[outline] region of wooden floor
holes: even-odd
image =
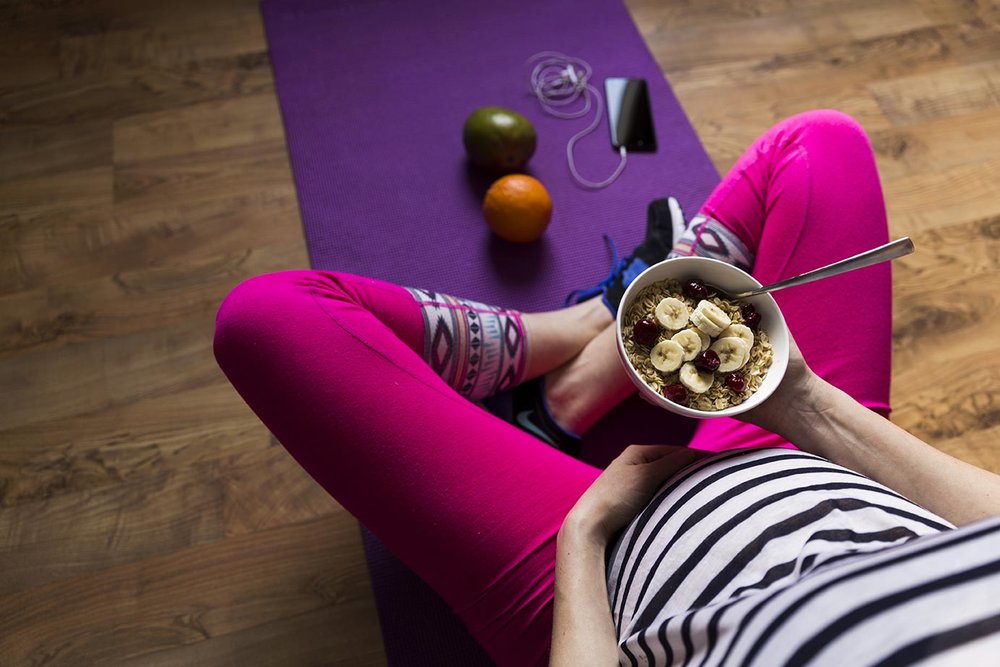
[[[219,301],[240,280],[264,272],[308,265],[257,0],[36,0],[0,0],[0,665],[140,665],[381,665],[385,660],[357,525],[296,466],[227,384],[211,357],[212,320]],[[1000,290],[1000,10],[986,0],[627,0],[635,18],[720,171],[728,168],[747,143],[778,118],[813,107],[835,107],[854,114],[871,134],[883,178],[893,235],[912,235],[919,251],[895,265],[895,421],[960,458],[1000,472],[1000,351],[993,314]]]

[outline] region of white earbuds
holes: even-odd
[[[573,156],[573,149],[577,141],[597,128],[603,113],[603,103],[601,93],[588,82],[593,70],[586,61],[554,51],[544,51],[536,54],[526,61],[526,66],[535,63],[529,75],[529,86],[544,110],[555,117],[570,119],[582,117],[589,112],[593,100],[597,107],[597,112],[590,126],[573,136],[567,144],[567,162],[572,175],[580,185],[593,189],[601,189],[613,183],[624,170],[626,162],[626,150],[624,146],[618,148],[622,160],[610,177],[600,182],[594,182],[584,178],[577,171]],[[575,111],[564,111],[559,107],[566,107],[577,102],[582,97],[584,101],[582,108]]]

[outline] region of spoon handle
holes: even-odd
[[[897,240],[834,263],[764,287],[746,291],[733,295],[736,298],[744,298],[760,294],[777,291],[789,287],[804,284],[843,273],[863,268],[886,261],[898,258],[910,253],[915,249],[909,237],[904,237]]]

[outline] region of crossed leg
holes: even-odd
[[[415,291],[374,280],[325,271],[291,271],[253,278],[237,287],[219,309],[215,345],[217,360],[238,391],[285,447],[322,486],[440,594],[499,665],[545,664],[550,644],[556,535],[566,514],[601,471],[552,448],[470,403],[478,386],[499,389],[543,373],[553,413],[569,429],[583,431],[631,391],[617,361],[610,316],[596,300],[556,314],[527,315],[444,297],[423,304]],[[816,112],[791,118],[766,132],[745,154],[708,200],[702,214],[731,230],[756,257],[753,274],[763,283],[835,260],[886,240],[885,212],[869,144],[855,122],[835,112]],[[883,265],[779,294],[777,298],[808,362],[816,371],[873,409],[887,412],[891,318],[890,267]],[[780,444],[773,435],[731,419],[702,422],[691,446],[708,449]],[[473,348],[471,313],[496,319],[492,329],[524,344],[493,352],[491,382],[468,382]],[[435,308],[464,322],[465,356],[444,358],[428,315]],[[711,245],[695,243],[694,253],[710,253]],[[581,327],[561,326],[571,316]],[[853,314],[846,330],[844,313]]]

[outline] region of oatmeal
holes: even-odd
[[[765,331],[759,328],[761,317],[751,303],[740,304],[718,297],[697,280],[681,284],[678,280],[667,279],[644,288],[626,309],[623,320],[623,343],[629,359],[639,375],[648,386],[670,400],[702,411],[717,411],[742,403],[758,390],[773,360],[773,349]]]

